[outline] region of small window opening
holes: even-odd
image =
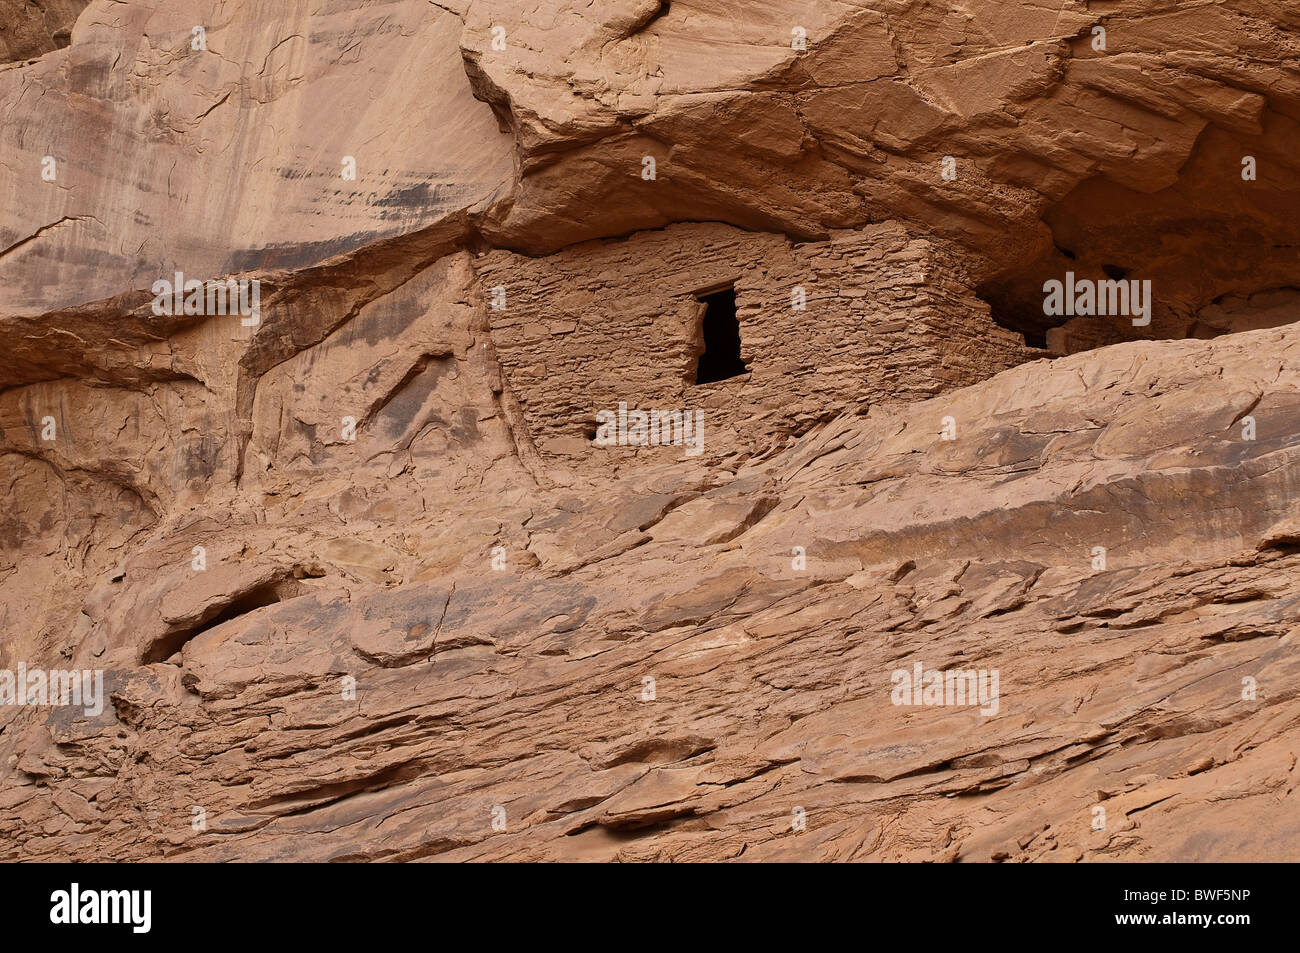
[[[736,299],[734,287],[730,287],[713,293],[700,296],[698,300],[706,306],[702,320],[702,332],[703,350],[699,357],[695,384],[706,384],[721,381],[747,373],[748,369],[741,357],[741,341],[736,309]]]

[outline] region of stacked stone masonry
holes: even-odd
[[[780,235],[746,232],[723,224],[694,223],[576,246],[539,259],[499,250],[476,259],[484,299],[502,306],[488,308],[494,345],[539,450],[555,453],[588,452],[598,411],[628,408],[699,410],[747,444],[798,432],[854,403],[911,402],[976,382],[1041,354],[1024,345],[1023,338],[994,324],[987,306],[955,277],[962,269],[943,245],[892,223],[836,233],[827,241],[797,244]],[[694,384],[701,344],[702,295],[734,286],[746,374],[713,384]],[[802,288],[806,309],[794,306]]]

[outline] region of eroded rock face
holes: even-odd
[[[1300,342],[1295,212],[1296,14],[1276,3],[962,4],[694,0],[564,3],[172,4],[91,2],[66,46],[29,39],[0,73],[0,323],[7,361],[0,362],[0,673],[51,670],[101,673],[103,693],[74,705],[0,704],[0,856],[10,859],[1282,860],[1295,858],[1300,666]],[[1042,283],[1065,274],[1153,282],[1153,318],[1045,316]],[[260,282],[260,314],[158,313],[152,285],[177,273]],[[644,444],[617,406],[694,415],[696,443]]]
[[[68,46],[71,40],[71,30],[78,16],[88,4],[86,0],[6,0],[0,7],[0,63],[36,58],[50,51]]]

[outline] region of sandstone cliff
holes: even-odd
[[[0,703],[0,856],[9,859],[1285,860],[1300,856],[1295,790],[1300,779],[1300,329],[1300,15],[1282,0],[1092,2],[872,0],[679,0],[216,3],[0,3],[0,486],[0,669],[102,671],[103,708]],[[1151,319],[1044,314],[1045,280],[1150,281]],[[259,284],[255,313],[159,308],[156,283],[175,277]],[[620,409],[696,415],[693,445],[606,446],[600,428]],[[918,672],[997,677],[991,696],[899,699]],[[716,318],[739,337],[731,371],[705,375]]]

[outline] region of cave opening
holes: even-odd
[[[1022,335],[1027,345],[1051,358],[1133,340],[1200,339],[1300,322],[1300,274],[1294,252],[1300,245],[1300,195],[1291,184],[1300,169],[1300,122],[1265,108],[1258,132],[1206,125],[1176,175],[1147,188],[1143,181],[1098,174],[1083,180],[1042,210],[1040,234],[1011,250],[974,288],[997,325]],[[1089,285],[1097,296],[1127,282],[1131,301],[1139,290],[1146,305],[1116,315],[1097,309],[1048,307],[1049,283]],[[1272,178],[1242,173],[1242,156],[1259,158],[1259,167],[1273,170]]]
[[[741,357],[741,340],[736,308],[735,288],[730,286],[714,292],[700,295],[696,298],[704,306],[699,333],[704,348],[699,355],[695,380],[696,385],[714,383],[742,375],[750,371]]]

